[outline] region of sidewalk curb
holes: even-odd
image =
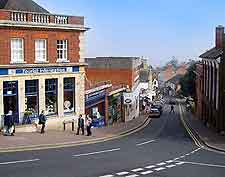
[[[52,149],[68,147],[73,147],[82,145],[93,144],[107,141],[124,137],[134,133],[144,128],[150,123],[151,119],[147,118],[145,118],[142,123],[139,124],[133,128],[124,131],[117,134],[107,136],[90,140],[78,141],[71,142],[67,142],[51,144],[34,145],[28,146],[23,146],[8,148],[0,148],[0,153],[18,152],[27,151],[41,150]]]
[[[203,139],[199,133],[193,128],[192,128],[190,124],[187,120],[183,119],[183,120],[191,132],[194,134],[196,140],[197,138],[198,142],[197,145],[194,139],[194,141],[196,145],[202,148],[202,147],[206,147],[207,149],[205,150],[211,150],[219,152],[225,153],[225,149],[221,149],[212,145],[211,145],[205,141]]]

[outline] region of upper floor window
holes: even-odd
[[[68,60],[67,55],[68,45],[68,41],[66,40],[57,40],[57,57],[58,61],[66,61]]]
[[[24,40],[21,38],[13,38],[15,39],[11,39],[11,62],[14,63],[23,63],[24,61]]]
[[[35,61],[38,62],[46,62],[47,58],[46,45],[46,40],[44,39],[37,39],[39,40],[35,40]]]

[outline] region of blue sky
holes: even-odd
[[[34,0],[38,3],[53,13],[73,15],[85,16],[86,25],[92,29],[87,32],[86,57],[105,56],[145,56],[149,58],[151,64],[155,66],[163,64],[174,56],[180,60],[191,58],[197,58],[200,54],[214,45],[214,35],[215,27],[220,24],[225,25],[225,0],[63,0]]]

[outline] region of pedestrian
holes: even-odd
[[[40,115],[39,116],[39,123],[37,124],[42,125],[41,132],[41,134],[45,133],[45,129],[44,131],[45,127],[45,126],[47,119],[45,113],[44,115],[44,110],[42,110]]]
[[[15,130],[14,131],[15,127],[13,115],[13,113],[10,109],[8,113],[8,114],[5,115],[4,121],[5,129],[5,134],[3,134],[7,136],[9,135],[14,136]]]
[[[170,113],[175,113],[174,108],[174,106],[172,104],[171,107]]]
[[[90,124],[92,124],[92,120],[90,116],[88,115],[87,114],[86,124],[87,132],[87,136],[91,136],[92,135],[91,128],[92,125]]]
[[[82,115],[81,113],[78,119],[78,126],[76,135],[79,135],[80,128],[82,131],[82,135],[84,135],[84,120],[82,116]]]

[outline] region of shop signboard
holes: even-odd
[[[134,100],[133,93],[123,93],[124,99],[124,104],[128,105],[133,103]]]

